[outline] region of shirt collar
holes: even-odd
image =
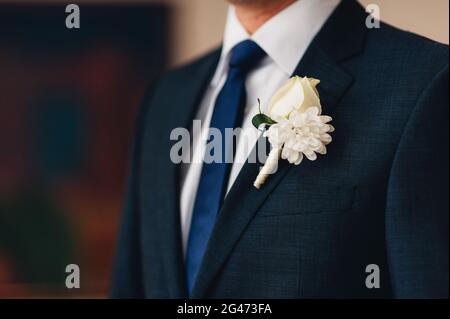
[[[299,0],[283,10],[260,27],[253,35],[249,35],[237,18],[234,7],[230,6],[229,8],[225,30],[221,59],[219,63],[217,71],[213,79],[213,84],[217,84],[223,72],[226,72],[230,54],[233,47],[242,41],[250,39],[256,42],[280,68],[283,71],[289,76],[293,73],[303,55],[314,38],[341,0]]]

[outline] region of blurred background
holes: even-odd
[[[135,115],[146,88],[163,71],[195,58],[220,44],[227,11],[226,0],[142,0],[76,1],[81,10],[81,29],[69,29],[65,27],[67,1],[0,1],[0,294],[0,298],[72,297],[103,298],[107,296],[127,170],[127,162]],[[380,6],[382,20],[447,44],[449,37],[449,0],[362,0],[363,5],[374,3]],[[69,290],[65,286],[65,266],[72,263],[79,264],[81,271],[81,288]]]

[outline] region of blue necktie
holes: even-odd
[[[241,122],[246,100],[245,81],[247,75],[262,59],[266,54],[256,43],[250,40],[246,40],[236,45],[232,50],[227,79],[216,100],[210,126],[212,128],[217,128],[222,133],[222,162],[203,163],[202,170],[194,206],[188,241],[185,262],[188,292],[191,293],[210,236],[224,197],[231,164],[225,160],[234,150],[234,142],[225,145],[225,128],[236,128]]]

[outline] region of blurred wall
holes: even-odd
[[[65,2],[56,0],[49,3],[11,3],[7,5],[0,1],[0,279],[0,298],[71,297],[105,297],[109,288],[111,266],[115,250],[119,217],[121,213],[130,146],[136,113],[148,85],[167,66],[168,18],[167,5],[117,3],[113,6],[98,4],[81,5],[81,29],[68,30],[65,25]],[[80,289],[67,289],[65,284],[66,266],[73,263],[80,267],[82,281]]]

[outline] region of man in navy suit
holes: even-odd
[[[368,28],[365,10],[355,0],[231,0],[230,8],[222,47],[196,61],[167,73],[150,90],[139,115],[126,202],[113,279],[112,297],[120,298],[448,298],[448,47],[382,23],[376,28]],[[194,145],[189,156],[202,156],[205,142],[192,120],[201,120],[204,128],[216,128],[221,134],[228,128],[249,128],[260,98],[262,110],[267,112],[267,101],[293,75],[321,79],[318,87],[323,113],[332,117],[335,131],[327,153],[314,161],[304,160],[298,167],[281,158],[277,170],[259,190],[252,186],[261,165],[253,162],[174,162],[170,155],[174,144],[170,134],[177,128],[186,128]],[[243,143],[238,136],[234,146],[236,156],[246,157],[257,148],[246,150],[245,145],[254,145],[260,137],[256,136]]]

